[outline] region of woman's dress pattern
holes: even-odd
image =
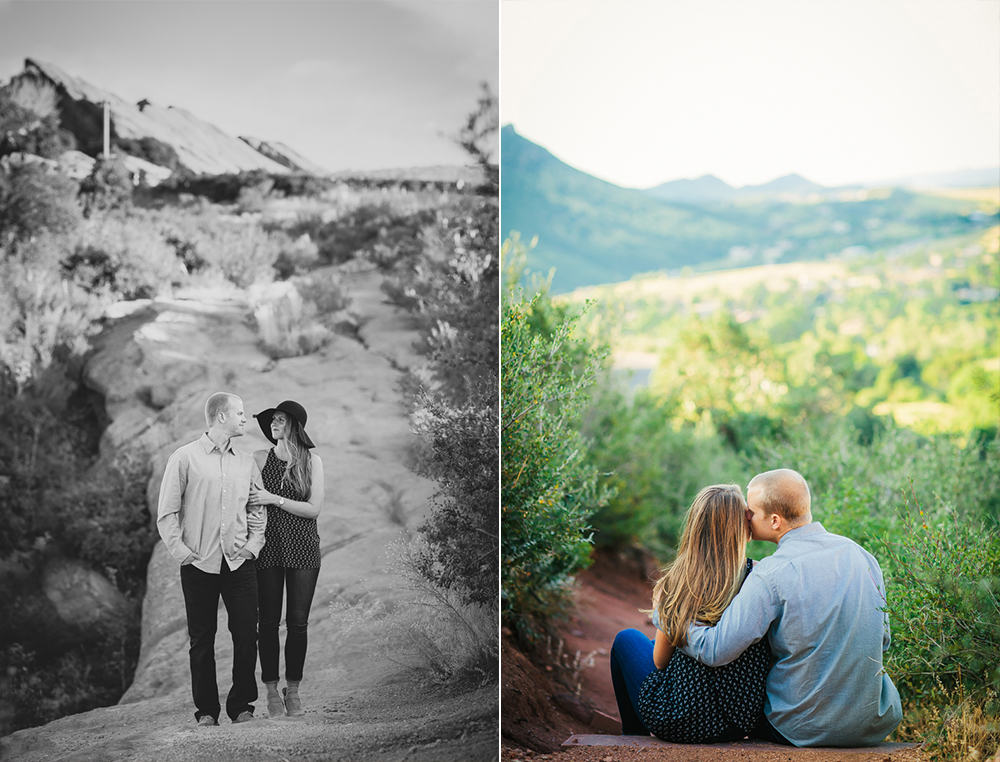
[[[702,743],[721,736],[735,726],[745,733],[753,729],[763,714],[767,675],[771,666],[771,652],[766,635],[762,640],[746,649],[736,660],[720,667],[708,667],[676,649],[664,670],[657,669],[648,675],[641,686],[637,708],[639,716],[651,733],[664,740],[677,743]],[[747,560],[747,574],[751,573],[753,561]]]
[[[256,562],[256,568],[285,567],[303,569],[320,567],[321,557],[316,519],[310,519],[292,514],[277,505],[267,505],[267,523],[265,531],[265,543]],[[276,456],[273,447],[268,452],[267,460],[261,472],[265,490],[289,500],[307,501],[309,496],[301,494],[287,481],[282,482],[287,464]]]

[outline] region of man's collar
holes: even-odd
[[[220,448],[212,441],[207,432],[205,432],[199,440],[205,450],[206,454],[211,452],[215,449],[221,449],[222,452],[234,452],[231,438],[225,442],[225,448]]]
[[[794,528],[787,531],[779,540],[779,544],[787,538],[794,535],[793,539],[800,538],[816,533],[826,531],[822,525],[816,521],[811,522]]]

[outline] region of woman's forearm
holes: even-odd
[[[275,503],[276,507],[286,511],[291,514],[308,519],[316,519],[319,513],[319,508],[312,503],[307,501],[298,501],[285,498],[282,504]]]

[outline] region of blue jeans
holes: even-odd
[[[653,659],[653,641],[636,629],[627,629],[618,633],[611,649],[610,664],[612,680],[622,724],[622,735],[649,735],[649,731],[643,723],[636,710],[640,688],[646,677],[656,669]]]
[[[302,680],[307,644],[307,632],[308,620],[320,568],[300,569],[281,567],[257,568],[257,583],[259,598],[259,649],[262,683],[277,682],[279,678],[279,630],[284,594],[287,590],[285,658],[285,680],[298,681]]]

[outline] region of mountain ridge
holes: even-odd
[[[827,188],[794,174],[739,191],[712,176],[656,186],[670,198],[659,197],[650,189],[624,188],[571,167],[506,124],[501,131],[501,221],[505,237],[517,233],[526,241],[536,241],[527,254],[528,274],[554,271],[552,293],[562,293],[584,286],[623,281],[644,273],[698,271],[798,261],[822,260],[832,256],[857,256],[913,240],[951,236],[989,225],[997,216],[996,204],[982,194],[938,194],[883,186],[871,190],[858,186]]]

